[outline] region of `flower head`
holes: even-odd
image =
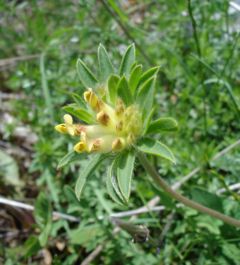
[[[83,95],[84,99],[88,105],[94,112],[95,124],[88,125],[80,124],[73,124],[73,118],[68,114],[63,115],[65,123],[57,125],[55,128],[59,133],[67,133],[73,136],[80,136],[80,141],[74,146],[74,150],[79,153],[86,152],[90,153],[93,152],[105,153],[113,151],[114,152],[118,152],[132,145],[141,134],[142,132],[142,118],[138,106],[133,104],[127,107],[120,98],[118,99],[115,107],[111,106],[98,97],[92,89],[88,89]]]

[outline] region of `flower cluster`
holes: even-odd
[[[91,109],[94,111],[95,115],[96,124],[92,125],[74,124],[71,115],[67,114],[64,115],[64,123],[58,125],[54,128],[61,133],[67,133],[73,136],[80,136],[80,141],[74,146],[74,150],[79,153],[84,152],[92,153],[93,152],[105,153],[113,151],[114,152],[118,152],[132,145],[141,134],[142,132],[142,120],[141,113],[137,105],[131,105],[127,107],[120,98],[117,99],[115,108],[111,106],[98,97],[90,88],[83,95],[84,99]]]
[[[132,43],[126,50],[123,56],[119,68],[114,67],[105,48],[100,44],[98,50],[98,61],[99,69],[97,77],[80,58],[77,62],[77,71],[81,82],[86,90],[83,94],[83,98],[73,92],[72,96],[75,103],[65,106],[63,109],[69,113],[64,115],[64,123],[55,126],[56,130],[61,133],[70,134],[71,136],[78,137],[79,141],[75,144],[74,149],[77,153],[87,153],[94,154],[88,162],[87,166],[81,171],[75,187],[75,193],[79,200],[87,179],[102,161],[111,157],[106,174],[106,184],[108,192],[112,199],[120,204],[128,202],[131,188],[131,181],[134,169],[134,165],[137,154],[144,153],[151,155],[156,155],[169,161],[175,163],[175,159],[170,149],[164,144],[159,141],[153,136],[163,132],[171,132],[177,130],[177,122],[173,119],[169,117],[163,117],[153,120],[155,110],[158,109],[154,102],[156,79],[159,67],[153,67],[144,71],[142,65],[137,63],[135,56],[135,47]],[[76,153],[71,151],[63,157],[59,163],[59,167],[71,162]],[[71,115],[80,120],[80,123],[75,124]]]

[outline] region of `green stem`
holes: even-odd
[[[137,48],[145,59],[150,65],[152,65],[154,64],[152,60],[147,54],[142,46],[142,44],[139,44],[135,38],[133,36],[125,25],[121,20],[116,12],[110,8],[108,2],[104,0],[100,0],[100,1],[105,8],[108,13],[112,16],[121,28],[129,40],[130,40],[135,44]]]
[[[188,12],[190,16],[192,26],[193,30],[193,35],[195,42],[196,47],[198,56],[201,58],[202,56],[201,52],[200,45],[197,32],[197,25],[193,15],[191,3],[191,0],[188,0]]]
[[[220,213],[220,212],[211,209],[191,200],[174,191],[161,177],[149,162],[147,158],[144,153],[140,152],[139,151],[138,156],[138,157],[142,165],[155,182],[167,193],[172,197],[185,205],[198,211],[209,215],[215,218],[219,219],[228,224],[238,227],[240,227],[240,221]]]

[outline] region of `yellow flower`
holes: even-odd
[[[59,133],[67,133],[73,136],[80,136],[80,141],[74,146],[74,150],[79,153],[86,152],[90,153],[95,152],[104,153],[111,152],[118,152],[132,145],[142,132],[142,118],[137,106],[133,105],[126,107],[125,106],[121,99],[118,99],[115,108],[114,108],[106,103],[101,99],[90,89],[85,91],[83,95],[84,99],[95,113],[95,117],[97,124],[89,125],[77,124],[73,124],[73,118],[68,114],[64,115],[64,124],[57,125],[55,128]]]
[[[66,113],[63,117],[65,123],[61,124],[60,124],[56,126],[55,127],[56,130],[61,133],[65,133],[65,134],[67,133],[71,135],[72,136],[79,135],[79,132],[77,128],[78,126],[74,124],[73,125],[73,120],[71,115],[67,114]]]

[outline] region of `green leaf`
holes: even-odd
[[[240,264],[240,256],[239,247],[237,247],[237,245],[229,243],[225,241],[223,245],[221,247],[224,255],[228,258],[236,265]]]
[[[152,122],[148,128],[146,133],[148,134],[151,133],[160,133],[164,131],[173,132],[171,131],[176,131],[178,129],[178,125],[175,119],[168,117],[162,117],[164,118],[159,118],[159,119]]]
[[[77,62],[77,70],[80,80],[85,87],[88,88],[95,88],[97,84],[97,80],[93,74],[90,70],[81,59],[78,59]]]
[[[207,215],[200,215],[195,217],[196,221],[196,225],[199,229],[204,230],[208,230],[210,234],[220,235],[221,233],[221,228],[223,224],[224,223],[220,220]]]
[[[115,160],[108,168],[107,173],[106,184],[108,193],[111,198],[117,203],[121,205],[122,205],[123,198],[119,197],[120,192],[116,192],[116,182],[114,174]]]
[[[111,7],[117,14],[122,21],[123,22],[127,22],[128,20],[128,16],[123,12],[122,8],[121,8],[118,6],[116,1],[114,0],[108,0],[107,3],[108,1],[108,5],[112,6]]]
[[[197,202],[209,208],[216,210],[220,212],[224,212],[223,207],[223,201],[221,197],[218,197],[218,196],[203,189],[197,188],[197,187],[191,190],[192,199]]]
[[[59,162],[57,168],[58,169],[59,169],[65,166],[73,161],[77,159],[79,159],[79,154],[78,154],[73,150],[72,150],[64,156]]]
[[[139,140],[137,144],[137,148],[141,151],[149,154],[156,155],[160,157],[164,158],[174,163],[176,163],[175,158],[173,154],[169,148],[165,145],[158,141],[154,139],[147,138],[143,138]]]
[[[85,107],[86,109],[86,103],[81,96],[75,93],[71,93],[71,95],[73,99],[78,106],[79,107],[84,109]]]
[[[130,90],[134,96],[134,94],[136,89],[139,82],[139,79],[141,75],[142,71],[142,65],[136,65],[132,70],[130,75],[129,82],[129,86]]]
[[[50,203],[46,197],[44,193],[40,193],[40,194],[37,199],[35,204],[34,213],[35,219],[37,223],[41,229],[41,233],[39,236],[39,242],[42,247],[44,247],[47,243],[48,237],[51,231],[52,225],[52,208]]]
[[[131,151],[124,152],[118,157],[117,164],[117,175],[118,185],[121,192],[125,200],[128,202],[130,194],[131,188],[131,182],[133,173],[135,158],[135,154],[133,150],[129,150]]]
[[[120,78],[119,76],[115,75],[111,75],[109,79],[108,80],[108,100],[113,104],[115,104],[117,97],[117,89]]]
[[[94,123],[95,121],[94,117],[86,110],[77,106],[76,104],[70,104],[68,105],[63,107],[64,110],[77,118],[84,122],[88,124]]]
[[[133,98],[131,93],[129,89],[127,80],[125,76],[123,76],[120,80],[118,84],[117,90],[118,94],[119,97],[123,100],[126,105],[130,105],[133,101]]]
[[[24,243],[24,247],[23,250],[24,254],[23,254],[25,258],[30,258],[28,257],[32,256],[38,252],[41,248],[41,246],[40,246],[38,238],[34,236],[30,236]]]
[[[9,184],[15,186],[22,186],[23,184],[19,176],[19,171],[18,164],[14,158],[2,150],[0,148],[0,170],[1,182],[2,180],[5,185]]]
[[[69,234],[69,237],[72,244],[77,244],[85,246],[89,241],[96,240],[96,237],[99,236],[103,235],[104,231],[100,225],[97,225],[93,224],[95,225],[90,225],[82,227],[81,225],[78,229],[71,230]]]
[[[120,67],[119,71],[120,75],[121,76],[125,74],[127,77],[130,74],[131,68],[135,61],[135,45],[133,44],[131,44],[126,50],[125,54],[123,56]]]
[[[106,50],[102,44],[100,44],[98,48],[98,59],[99,65],[100,77],[100,81],[105,83],[110,75],[110,74],[114,73],[114,71],[113,67]]]
[[[48,222],[39,236],[39,242],[42,247],[46,246],[48,242],[48,238],[50,234],[52,227],[52,223]]]
[[[64,193],[65,197],[66,196],[69,203],[79,205],[79,201],[77,199],[73,189],[72,190],[71,186],[67,185],[65,185],[63,189]]]
[[[42,191],[38,196],[36,202],[35,201],[34,213],[36,221],[36,222],[39,226],[43,226],[45,224],[49,221],[51,220],[52,216],[51,206],[46,196]]]
[[[156,109],[156,106],[154,106],[148,114],[147,114],[145,119],[144,120],[144,132],[143,134],[145,135],[147,130],[148,130],[149,125],[151,121],[153,115]]]
[[[158,66],[156,67],[150,68],[150,69],[144,72],[140,78],[139,82],[139,86],[140,86],[144,83],[151,78],[156,76],[160,67]]]
[[[80,200],[80,197],[83,189],[86,182],[86,180],[93,172],[97,167],[107,156],[106,154],[96,154],[89,162],[86,166],[82,171],[80,174],[76,183],[75,190],[76,197]]]
[[[143,117],[144,119],[150,109],[151,111],[153,103],[155,88],[155,77],[151,77],[153,78],[148,79],[139,89],[137,96],[137,102],[142,109],[143,111]]]
[[[176,207],[176,203],[172,197],[168,194],[165,192],[161,190],[160,190],[159,186],[155,185],[155,183],[151,183],[153,184],[152,188],[155,193],[155,194],[159,196],[161,200],[161,204],[165,206],[170,209],[175,209]]]

